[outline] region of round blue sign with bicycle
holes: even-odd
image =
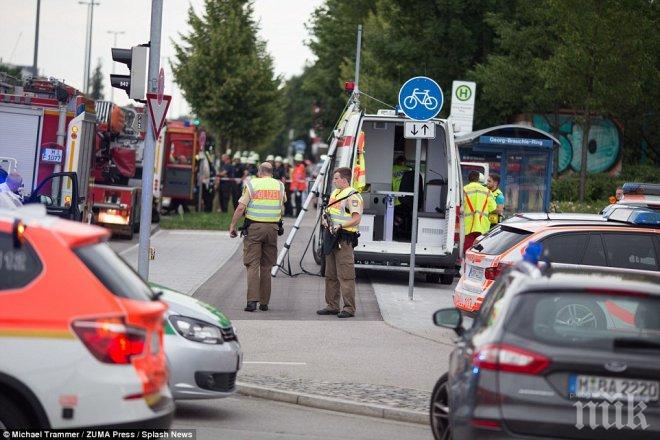
[[[419,121],[425,121],[433,118],[441,111],[443,104],[443,93],[439,85],[433,80],[427,77],[419,76],[410,79],[404,83],[399,92],[399,105],[404,114],[411,119]]]

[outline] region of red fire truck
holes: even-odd
[[[114,233],[132,238],[134,233],[139,231],[141,182],[141,161],[144,141],[142,108],[120,107],[108,101],[96,101],[98,132],[94,164],[92,171],[93,182],[90,186],[93,221],[110,229]]]
[[[50,79],[30,79],[13,87],[10,93],[0,93],[0,162],[10,164],[11,170],[21,173],[24,186],[22,192],[25,202],[40,202],[45,204],[49,213],[65,218],[87,221],[91,220],[88,191],[96,131],[96,117],[93,102],[83,97],[81,92],[58,81]]]

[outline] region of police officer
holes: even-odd
[[[325,259],[325,295],[326,307],[316,312],[320,315],[335,315],[339,318],[349,318],[355,316],[355,273],[353,248],[357,243],[358,230],[363,208],[363,200],[360,194],[350,186],[351,170],[345,167],[336,169],[333,175],[333,184],[336,188],[331,194],[328,206],[325,211],[324,222],[326,239],[330,238],[332,246],[324,246]],[[340,312],[340,295],[343,300],[343,308]]]
[[[280,227],[285,197],[284,185],[272,177],[272,166],[267,162],[263,162],[258,169],[258,175],[246,181],[242,196],[234,213],[229,229],[230,237],[235,238],[237,234],[236,225],[239,219],[245,214],[245,218],[243,230],[244,239],[243,258],[247,271],[247,305],[244,310],[250,312],[255,311],[259,302],[259,309],[267,312],[271,291],[271,282],[270,269],[276,264],[277,250],[277,238]]]
[[[500,175],[493,173],[488,176],[487,183],[487,187],[490,191],[494,198],[497,206],[495,210],[489,213],[489,220],[492,228],[500,222],[502,218],[504,207],[505,199],[503,194],[499,187],[500,183]]]
[[[470,171],[468,177],[469,183],[463,187],[464,195],[463,203],[464,211],[464,228],[465,234],[464,247],[464,251],[470,248],[478,236],[487,233],[490,228],[489,213],[497,209],[497,205],[491,192],[483,185],[479,183],[480,177],[480,173],[476,171]]]

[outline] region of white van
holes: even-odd
[[[357,111],[349,115],[338,142],[336,153],[330,168],[348,167],[352,169],[357,159],[357,139],[360,132],[364,132],[365,138],[364,150],[366,165],[366,188],[362,193],[364,208],[360,229],[359,245],[354,249],[357,269],[395,270],[408,272],[411,252],[412,217],[416,139],[404,139],[404,122],[410,120],[403,115],[398,115],[392,110],[381,110],[375,115]],[[426,273],[427,281],[449,284],[453,283],[462,235],[460,216],[460,206],[462,199],[462,183],[459,153],[454,141],[453,128],[448,120],[434,119],[436,126],[436,139],[422,140],[420,189],[415,271]],[[400,156],[405,157],[406,165],[412,170],[403,174],[399,192],[393,193],[392,188],[394,160]],[[320,193],[327,198],[332,190],[332,173],[327,173]],[[314,250],[315,260],[323,266],[319,231],[317,229]]]

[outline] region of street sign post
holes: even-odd
[[[157,140],[165,121],[170,102],[172,97],[168,95],[160,95],[160,100],[158,94],[148,93],[147,96],[147,103],[154,139]]]
[[[455,136],[471,133],[473,130],[473,120],[476,91],[476,83],[467,81],[453,81],[451,100],[450,117],[455,126],[454,132]]]
[[[404,124],[404,138],[409,139],[435,139],[435,123],[431,121],[425,122],[413,122],[405,121]]]
[[[433,80],[427,77],[420,76],[409,79],[401,88],[399,92],[399,106],[406,116],[417,121],[426,121],[435,117],[439,113],[442,108],[444,99],[442,91],[439,85]]]
[[[409,279],[409,299],[413,301],[414,293],[415,260],[417,239],[418,221],[419,181],[421,163],[421,139],[435,139],[435,123],[429,120],[435,117],[441,111],[443,103],[443,94],[439,85],[432,79],[425,77],[414,77],[405,82],[399,92],[399,106],[407,117],[417,122],[404,121],[404,138],[416,139],[416,148],[414,182],[413,211]]]

